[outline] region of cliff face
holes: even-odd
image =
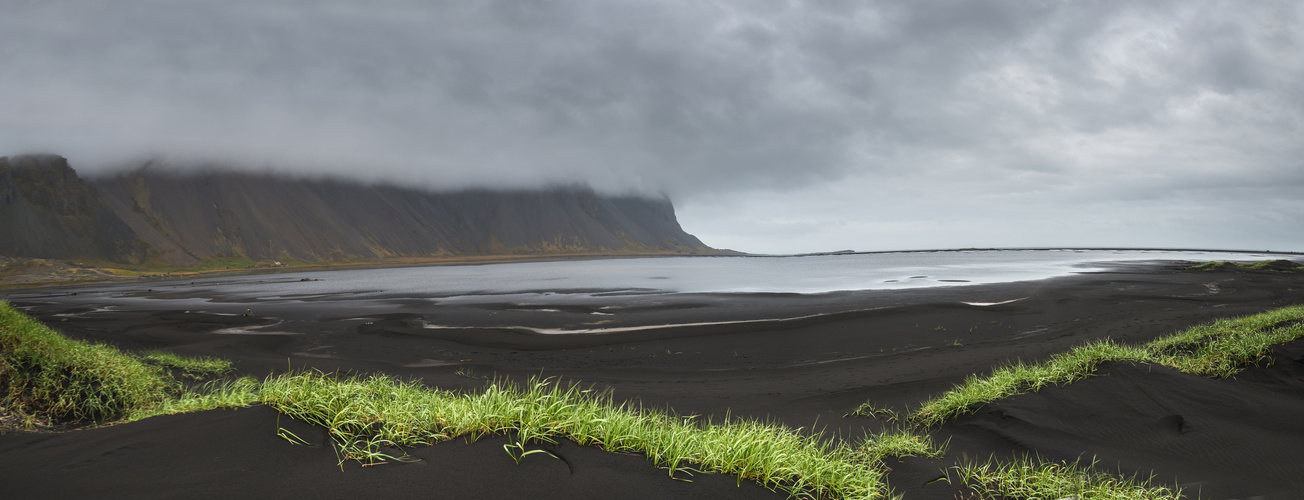
[[[115,231],[136,240],[145,251],[169,264],[188,265],[208,258],[239,257],[255,260],[292,260],[315,262],[402,257],[501,254],[505,255],[583,252],[656,252],[699,253],[713,251],[679,227],[669,200],[601,196],[584,187],[526,191],[485,191],[431,192],[391,186],[378,186],[328,180],[306,180],[233,172],[174,173],[145,168],[82,183],[65,163],[59,173],[63,181],[43,188],[64,198],[81,195],[87,204],[116,221]],[[81,241],[75,236],[89,234],[79,230],[20,256],[49,257],[61,244]],[[49,224],[10,225],[4,218],[5,233],[23,235],[12,239],[26,241]],[[123,262],[139,262],[143,253],[118,252],[103,258]],[[43,176],[55,175],[52,169],[38,169]],[[3,207],[3,217],[17,212]]]
[[[121,262],[139,262],[145,255],[146,248],[129,227],[105,206],[95,190],[80,179],[64,158],[54,155],[27,155],[0,158],[0,254],[14,257],[107,260]]]

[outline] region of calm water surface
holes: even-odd
[[[358,299],[373,296],[437,297],[570,294],[591,295],[687,293],[818,293],[849,290],[896,289],[994,283],[1034,280],[1109,269],[1112,263],[1125,262],[1186,260],[1191,261],[1226,260],[1254,261],[1277,257],[1261,254],[1220,252],[1067,250],[1002,250],[992,251],[915,252],[787,257],[677,257],[522,263],[345,270],[202,279],[186,285],[192,289],[212,287],[227,299],[287,299],[346,294]]]

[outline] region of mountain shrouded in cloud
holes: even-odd
[[[585,182],[601,192],[667,194],[675,200],[686,227],[718,245],[756,251],[989,246],[1191,246],[1304,250],[1304,236],[1280,228],[1304,226],[1304,42],[1304,7],[1297,2],[642,2],[388,2],[377,8],[353,2],[51,2],[8,4],[0,25],[10,43],[0,46],[0,154],[48,151],[69,157],[81,172],[94,174],[153,157],[178,163],[211,162],[447,188],[521,188]]]
[[[506,256],[600,254],[719,254],[681,229],[669,200],[638,197],[602,196],[583,186],[527,190],[465,190],[445,192],[326,179],[311,180],[219,170],[177,171],[158,164],[84,182],[63,158],[55,155],[24,155],[0,160],[0,256],[71,259],[100,263],[194,266],[222,262],[267,263],[273,261],[324,263],[497,255]]]

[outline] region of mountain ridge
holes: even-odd
[[[483,189],[439,191],[329,179],[298,179],[284,176],[217,170],[182,172],[153,168],[138,168],[98,177],[79,177],[64,158],[56,155],[27,155],[0,159],[0,234],[15,235],[0,244],[0,255],[36,258],[77,258],[127,264],[156,263],[180,267],[219,258],[311,263],[497,255],[634,254],[720,254],[680,228],[670,199],[601,195],[584,186],[498,191]]]
[[[51,155],[24,155],[13,157],[0,157],[0,255],[64,259],[93,257],[112,262],[142,261],[145,257],[146,248],[125,223],[104,205],[96,189],[78,176],[62,157]]]

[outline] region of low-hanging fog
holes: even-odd
[[[7,3],[0,18],[0,155],[48,151],[66,156],[81,174],[96,174],[151,159],[182,166],[214,163],[450,189],[469,186],[514,188],[583,182],[605,192],[670,196],[684,228],[712,246],[764,253],[935,248],[1056,246],[1221,248],[1304,251],[1304,7],[1300,2],[1158,2],[522,1],[389,2],[287,1],[162,2],[125,0],[114,2],[19,1]]]

